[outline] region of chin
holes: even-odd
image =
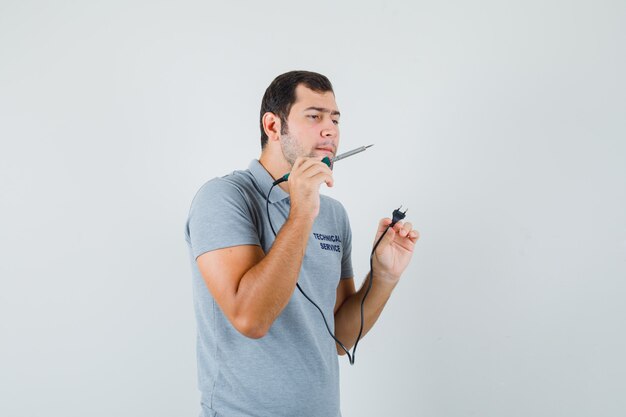
[[[312,152],[310,156],[312,157],[316,157],[323,158],[327,156],[332,160],[335,156],[332,152],[328,151],[316,150]]]

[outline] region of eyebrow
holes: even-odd
[[[326,108],[316,107],[309,107],[305,109],[304,110],[304,111],[313,110],[326,113],[330,113],[333,117],[335,114],[336,116],[340,116],[341,115],[339,111],[335,110],[330,111],[332,110]]]

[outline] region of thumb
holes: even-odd
[[[374,242],[374,246],[384,232],[385,234],[380,243],[378,247],[384,246],[385,245],[389,245],[394,238],[396,232],[394,228],[389,227],[392,222],[391,218],[382,218],[379,223],[378,228]],[[387,232],[385,233],[385,229]]]

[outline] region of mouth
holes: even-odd
[[[327,148],[323,147],[325,148],[316,148],[315,150],[319,152],[323,152],[325,155],[330,157],[334,157],[334,152],[332,148]]]

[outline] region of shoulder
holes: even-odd
[[[222,219],[233,217],[239,219],[246,218],[249,222],[258,221],[258,205],[255,201],[254,191],[254,186],[251,179],[252,175],[246,171],[236,171],[228,175],[214,178],[208,181],[201,186],[195,195],[191,203],[188,215],[190,221],[198,220],[203,221],[208,218],[218,216]]]
[[[245,199],[246,191],[252,182],[252,175],[247,171],[235,171],[227,175],[214,178],[204,183],[197,192],[193,200],[192,205],[201,204],[207,201],[213,201],[219,198],[233,200]]]

